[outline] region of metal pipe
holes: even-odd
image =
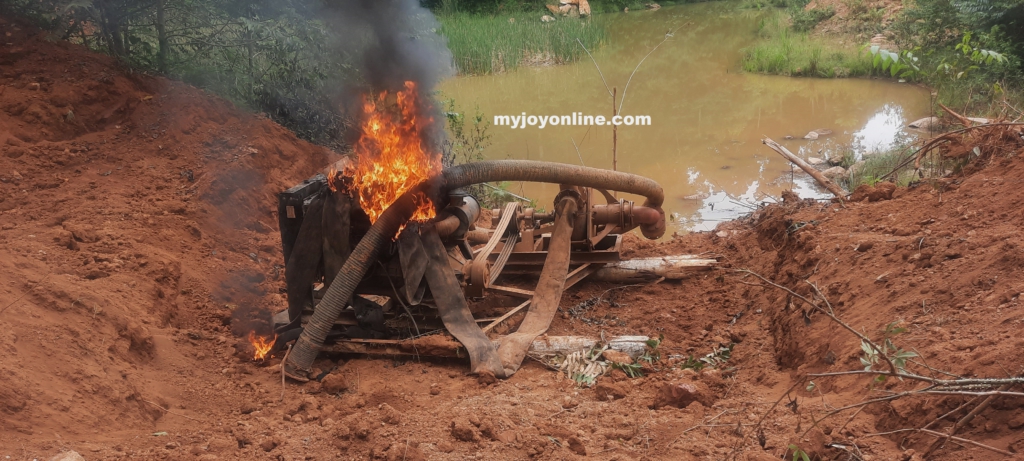
[[[500,181],[524,181],[566,184],[632,193],[647,197],[644,205],[657,209],[662,217],[659,225],[641,226],[645,237],[658,239],[664,232],[664,213],[660,208],[664,200],[664,191],[655,181],[631,174],[557,163],[522,160],[500,161],[484,161],[452,167],[402,195],[381,215],[354,249],[314,312],[284,363],[284,372],[295,379],[308,380],[309,370],[333,325],[351,298],[357,286],[384,246],[388,245],[401,226],[409,220],[416,208],[413,198],[416,192],[433,191],[436,198],[440,192],[453,190],[475,184]]]

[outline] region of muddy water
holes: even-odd
[[[770,136],[805,158],[850,149],[862,153],[881,150],[906,134],[902,128],[908,121],[927,115],[930,98],[925,90],[904,84],[864,79],[808,79],[747,74],[739,70],[743,49],[756,41],[757,13],[737,9],[732,1],[664,7],[660,10],[608,15],[609,42],[593,54],[606,82],[623,97],[621,115],[650,115],[652,126],[619,126],[617,133],[618,169],[656,179],[666,189],[666,211],[672,218],[668,233],[712,229],[718,222],[748,211],[751,204],[778,197],[783,189],[792,188],[802,196],[822,195],[805,175],[792,175],[789,163],[759,143],[761,136]],[[593,62],[588,60],[569,65],[524,69],[500,75],[457,77],[442,84],[442,95],[454,98],[461,110],[473,111],[476,107],[491,122],[495,114],[586,114],[612,116],[612,101]],[[492,126],[488,159],[531,159],[612,168],[612,127],[557,126],[516,128]],[[548,209],[556,191],[555,185],[512,184],[509,190],[537,199]],[[642,65],[625,91],[626,83],[638,62],[671,31],[675,31]],[[811,130],[831,130],[833,134],[810,141],[800,139]],[[783,141],[788,134],[798,139]]]

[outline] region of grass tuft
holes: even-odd
[[[762,40],[744,51],[743,69],[748,72],[792,76],[801,76],[835,78],[865,76],[870,75],[872,68],[870,56],[857,48],[848,48],[835,45],[810,37],[807,33],[794,31],[790,28],[788,15],[782,12],[775,11],[767,14],[760,22],[759,31]]]
[[[860,161],[849,163],[849,159],[856,158],[852,152],[844,156],[843,166],[850,170],[846,176],[838,180],[839,184],[847,190],[851,192],[862,184],[873,185],[882,180],[882,177],[891,172],[902,164],[915,152],[913,144],[894,147],[886,151],[866,156]],[[891,177],[885,179],[897,184],[897,186],[905,187],[917,178],[912,164],[902,168]]]
[[[484,74],[508,72],[522,65],[558,64],[577,61],[586,54],[577,42],[577,37],[591,52],[605,40],[606,33],[600,18],[575,19],[562,18],[550,23],[541,23],[537,14],[503,15],[488,16],[459,13],[440,16],[441,32],[447,39],[460,74]]]

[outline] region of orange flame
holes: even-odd
[[[394,104],[389,104],[387,91],[374,98],[364,97],[363,109],[365,118],[361,128],[361,135],[354,149],[360,161],[347,173],[352,177],[353,185],[361,207],[368,215],[371,222],[375,222],[386,209],[405,192],[440,171],[440,155],[431,151],[424,139],[423,134],[433,121],[431,117],[418,113],[419,95],[414,82],[406,81],[404,89],[395,93]],[[419,194],[416,201],[418,208],[412,220],[425,220],[435,216],[434,206],[425,195]]]
[[[257,335],[254,331],[250,331],[248,335],[248,340],[254,349],[254,355],[253,360],[263,360],[272,348],[277,338],[276,333],[272,336],[267,336]]]
[[[332,192],[337,192],[337,187],[335,183],[337,176],[338,172],[336,168],[332,166],[329,171],[327,179],[328,186]]]

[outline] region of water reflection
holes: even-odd
[[[909,135],[905,128],[908,121],[904,114],[904,109],[899,105],[887,104],[866,122],[863,128],[853,133],[853,146],[858,158],[887,151],[904,142]]]
[[[804,173],[791,173],[790,163],[761,144],[761,136],[769,136],[805,158],[851,149],[860,153],[884,149],[899,135],[906,118],[924,116],[928,111],[928,92],[920,88],[877,80],[855,79],[821,80],[745,74],[738,69],[744,49],[756,40],[757,16],[729,1],[664,7],[660,10],[607,15],[600,20],[609,20],[609,43],[593,54],[606,80],[620,91],[641,58],[664,38],[664,31],[684,25],[648,59],[631,80],[622,114],[651,115],[653,125],[618,128],[618,169],[656,179],[666,190],[665,212],[677,217],[666,234],[712,228],[719,220],[732,219],[747,208],[731,201],[747,204],[768,200],[791,188],[803,197],[823,195]],[[611,115],[612,101],[590,60],[570,65],[521,69],[508,74],[454,78],[441,85],[444,96],[453,97],[463,111],[478,108],[489,119],[497,114],[568,114],[575,112]],[[515,129],[491,127],[492,145],[485,154],[490,159],[535,159],[604,168],[612,168],[612,131],[610,127],[559,126]],[[558,186],[526,184],[522,190],[549,208]],[[801,139],[812,130],[831,130],[831,134],[812,140]]]

